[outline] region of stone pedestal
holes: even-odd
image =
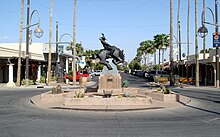
[[[122,91],[121,84],[121,78],[120,74],[101,74],[99,77],[99,86],[98,93],[103,94],[103,90],[112,90],[113,95],[114,94],[123,92]]]

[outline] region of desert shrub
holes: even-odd
[[[85,93],[81,92],[76,92],[74,96],[74,98],[83,98],[85,95]]]
[[[171,89],[167,88],[166,89],[166,90],[162,92],[165,94],[170,94],[171,93]]]
[[[29,79],[29,85],[34,85],[35,84],[34,81]],[[26,84],[26,80],[24,79],[22,79],[21,84],[21,85],[25,85]]]
[[[129,81],[125,80],[123,81],[122,82],[122,87],[127,88],[129,84]]]
[[[57,80],[57,76],[52,76],[51,79],[51,81],[56,81]]]
[[[56,94],[63,93],[62,88],[59,84],[56,88],[54,87],[51,89],[52,93],[52,94]]]
[[[46,83],[46,76],[41,76],[40,79],[40,83]]]
[[[159,81],[159,77],[161,77],[156,75],[153,77],[154,81],[154,82],[158,83]]]

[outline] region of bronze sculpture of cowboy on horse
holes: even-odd
[[[101,49],[97,56],[100,60],[100,63],[104,65],[110,70],[112,70],[112,67],[111,66],[106,59],[113,58],[112,62],[116,65],[120,63],[123,63],[124,61],[125,56],[123,52],[123,50],[121,50],[118,48],[114,46],[113,46],[106,42],[106,39],[103,33],[102,32],[102,36],[99,39],[101,42],[104,48],[105,49]]]

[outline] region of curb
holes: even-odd
[[[84,111],[88,111],[92,112],[90,111],[103,112],[122,112],[131,111],[146,110],[152,110],[159,109],[163,109],[166,107],[147,107],[131,108],[123,108],[125,109],[121,108],[109,108],[105,106],[102,106],[107,108],[102,108],[98,109],[96,108],[92,109],[88,107],[89,108],[74,108],[58,107],[52,107],[48,109],[50,109],[57,110],[55,109],[60,110],[69,110]]]

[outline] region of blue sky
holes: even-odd
[[[139,43],[145,40],[152,40],[154,35],[164,33],[169,35],[169,4],[170,0],[77,0],[77,10],[76,39],[78,43],[82,42],[84,49],[101,49],[102,47],[98,39],[101,33],[104,33],[109,43],[117,46],[125,51],[126,59],[127,61],[131,61],[135,56],[136,50],[139,46]],[[9,0],[5,1],[1,1],[0,10],[0,15],[1,19],[0,26],[0,43],[4,43],[19,42],[19,25],[21,4],[21,0]],[[54,0],[53,21],[53,40],[55,43],[55,29],[56,21],[59,21],[59,36],[65,33],[70,33],[72,36],[73,28],[73,0]],[[39,39],[37,38],[33,38],[33,42],[42,42],[49,43],[49,22],[50,8],[51,0],[31,0],[31,11],[36,9],[40,13],[41,25],[44,31],[43,37]],[[187,20],[187,0],[181,0],[181,7],[180,11],[181,15],[181,36],[182,42],[186,42],[187,32],[186,26]],[[195,0],[191,0],[191,37],[190,35],[191,42],[195,43],[194,37],[195,33],[195,18],[194,13],[195,6],[194,4]],[[177,0],[173,0],[174,31],[174,35],[176,35]],[[212,36],[211,34],[214,29],[213,25],[208,27],[210,33],[207,38],[207,48],[212,47]],[[201,25],[202,0],[199,0],[199,27]],[[214,12],[214,0],[206,0],[206,6],[210,7]],[[24,27],[26,24],[26,10],[27,0],[25,0],[24,23]],[[190,54],[193,54],[195,49],[194,44],[192,44],[190,48]],[[37,21],[37,15],[33,15],[32,24]],[[199,37],[199,49],[202,49],[202,41]],[[207,20],[212,21],[210,13],[207,13]],[[25,42],[26,32],[23,30],[23,42]],[[62,41],[69,41],[72,39],[66,36]],[[182,53],[186,51],[186,45],[183,45]],[[166,53],[168,58],[168,50]]]

